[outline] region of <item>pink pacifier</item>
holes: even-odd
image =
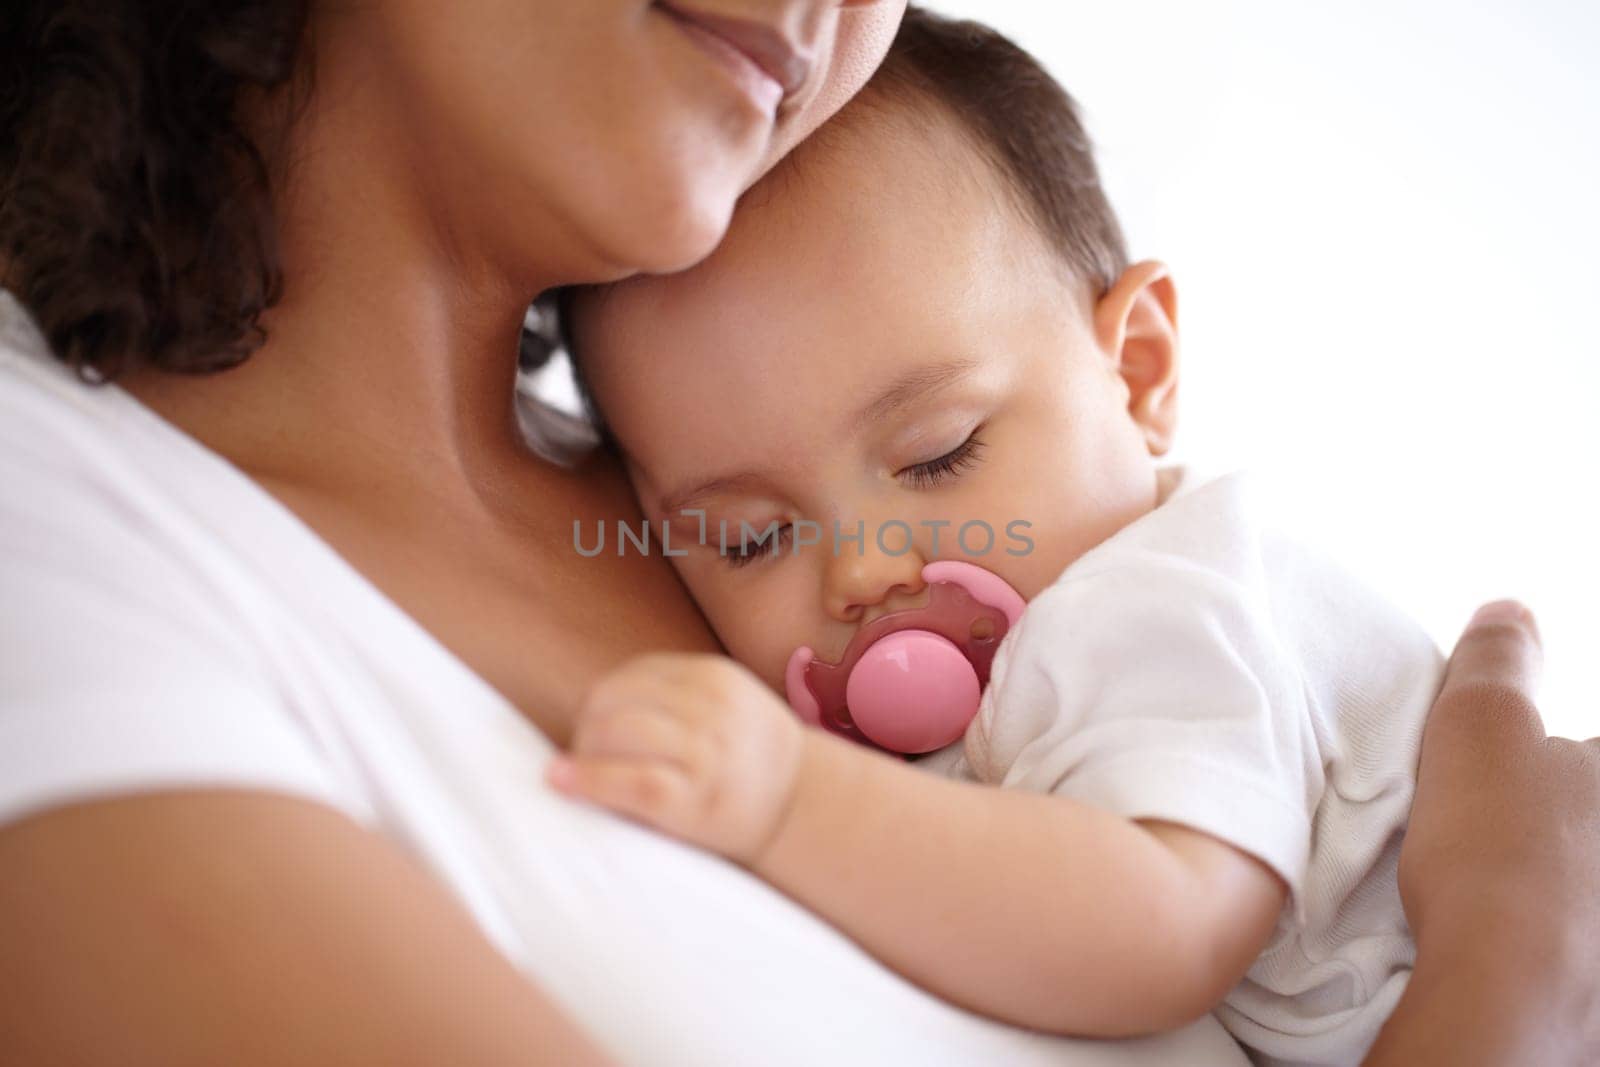
[[[953,559],[927,563],[920,573],[930,592],[927,605],[885,614],[858,630],[838,663],[821,662],[810,647],[798,647],[788,662],[785,678],[788,701],[804,721],[874,747],[901,754],[921,754],[947,746],[960,738],[976,713],[998,644],[1026,607],[1023,598],[997,575],[973,564]]]

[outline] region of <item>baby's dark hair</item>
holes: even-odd
[[[1107,291],[1129,264],[1121,228],[1102,188],[1091,145],[1073,99],[1033,56],[998,32],[976,21],[949,19],[912,6],[885,59],[865,91],[861,102],[868,108],[888,103],[938,107],[955,119],[1016,197],[1020,208],[1064,261],[1097,297]]]
[[[1072,98],[1032,55],[998,32],[975,21],[950,19],[913,6],[909,8],[883,63],[856,101],[846,107],[840,122],[871,121],[872,111],[908,106],[929,108],[956,122],[1014,197],[1020,213],[1037,228],[1074,277],[1082,281],[1096,298],[1104,294],[1129,265],[1122,230],[1102,188],[1092,148]],[[561,338],[572,360],[583,401],[605,440],[614,446],[582,376],[581,352],[569,327]],[[563,326],[573,321],[567,311],[573,289],[554,294]],[[541,363],[549,347],[535,342],[525,346],[525,363]],[[827,137],[827,126],[815,136]]]

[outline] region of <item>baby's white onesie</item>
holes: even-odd
[[[1263,518],[1245,474],[1200,483],[1181,467],[1162,471],[1162,504],[1077,560],[1030,604],[998,653],[980,711],[962,742],[919,762],[940,774],[1068,797],[1131,818],[1169,821],[1198,829],[1260,859],[1286,881],[1291,895],[1267,949],[1215,1013],[1261,1064],[1357,1064],[1403,991],[1415,956],[1395,880],[1398,850],[1410,807],[1422,725],[1443,677],[1444,657],[1416,623],[1332,563],[1275,531]]]

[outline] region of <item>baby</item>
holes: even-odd
[[[569,337],[588,392],[682,578],[733,659],[658,655],[628,663],[594,687],[578,720],[572,752],[549,771],[556,786],[728,857],[824,916],[888,965],[944,998],[1013,1024],[1079,1035],[1123,1036],[1171,1028],[1212,1010],[1261,1063],[1356,1064],[1401,993],[1414,958],[1395,879],[1422,722],[1442,676],[1442,657],[1421,629],[1331,565],[1273,530],[1241,475],[1209,481],[1159,463],[1175,433],[1178,373],[1174,283],[1158,262],[1129,263],[1071,100],[1030,57],[990,30],[913,11],[874,83],[745,197],[723,245],[694,270],[570,294]],[[1028,604],[1000,645],[976,716],[960,741],[912,763],[803,725],[777,693],[797,647],[837,661],[872,621],[928,602],[927,562],[961,559],[1002,577]]]

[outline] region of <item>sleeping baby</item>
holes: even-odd
[[[1130,263],[1072,102],[1032,58],[990,30],[912,11],[880,73],[858,99],[747,194],[716,254],[689,272],[565,293],[569,343],[594,413],[625,462],[651,530],[732,657],[656,655],[625,664],[592,689],[568,753],[549,769],[555,786],[727,857],[825,917],[884,963],[943,998],[1006,1022],[1065,1034],[1113,1037],[1170,1029],[1212,1010],[1260,1063],[1356,1064],[1402,992],[1414,957],[1395,878],[1423,719],[1442,678],[1443,658],[1419,627],[1333,565],[1276,530],[1243,474],[1208,480],[1161,460],[1174,439],[1178,391],[1175,288],[1160,263]]]

